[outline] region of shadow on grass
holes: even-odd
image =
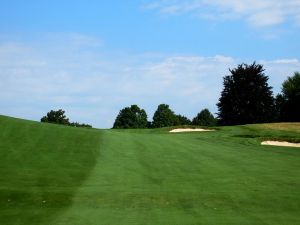
[[[0,224],[11,225],[22,225],[51,224],[52,219],[72,205],[72,200],[78,188],[87,178],[95,165],[99,146],[100,132],[96,130],[88,130],[84,129],[34,123],[29,123],[28,121],[7,119],[0,118],[0,126],[2,133],[0,136]]]

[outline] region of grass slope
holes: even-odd
[[[43,124],[0,116],[0,224],[7,225],[18,224],[27,225],[44,224],[61,213],[72,204],[72,199],[76,190],[84,181],[95,164],[100,142],[99,134],[96,130],[80,129],[48,124]]]
[[[1,132],[0,141],[1,178],[0,183],[1,197],[0,219],[0,224],[87,225],[143,224],[164,225],[205,225],[228,224],[233,225],[248,224],[293,225],[300,224],[300,150],[296,148],[260,146],[260,137],[281,138],[299,138],[299,132],[289,129],[279,131],[260,125],[225,127],[216,132],[198,133],[168,134],[165,130],[109,130],[103,131],[72,128],[15,120],[1,116],[0,121]],[[15,197],[14,203],[6,203],[12,192]],[[9,147],[14,141],[20,141],[13,146]],[[53,143],[48,135],[57,140]],[[48,200],[42,203],[46,195]]]

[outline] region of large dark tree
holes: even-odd
[[[194,125],[205,126],[215,126],[216,124],[216,120],[213,115],[212,115],[208,109],[204,109],[199,113],[198,113],[196,117],[192,120],[192,124]]]
[[[147,119],[147,115],[144,109],[140,109],[137,105],[131,105],[131,107],[127,107],[121,110],[118,115],[114,123],[113,128],[126,128],[124,129],[133,128],[147,128],[148,124]]]
[[[60,109],[56,111],[55,110],[51,110],[51,111],[47,113],[47,115],[41,118],[41,122],[53,123],[58,124],[69,125],[70,123],[68,118],[66,117],[65,112],[64,110]]]
[[[164,104],[160,104],[157,109],[155,113],[154,113],[152,125],[155,128],[165,127],[178,125],[179,121],[178,117],[175,114],[169,107],[169,105]]]
[[[276,104],[277,108],[279,111],[279,119],[280,121],[293,122],[300,121],[300,74],[299,72],[295,72],[294,76],[290,77],[289,77],[283,82],[282,87],[282,94],[278,95],[276,99]]]
[[[231,125],[255,123],[270,122],[274,120],[274,101],[272,89],[268,84],[268,77],[264,74],[264,70],[263,66],[254,62],[252,65],[240,64],[237,68],[230,70],[231,75],[225,76],[223,82],[224,88],[221,94],[221,96],[217,105],[219,110],[218,116],[222,125]]]

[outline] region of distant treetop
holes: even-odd
[[[66,125],[76,127],[83,127],[92,128],[92,126],[88,124],[81,124],[77,122],[69,122],[69,118],[66,117],[65,112],[64,110],[60,109],[56,111],[55,110],[51,110],[51,111],[47,113],[47,115],[41,118],[41,122],[51,123],[58,124]]]
[[[207,108],[206,108],[197,114],[197,116],[192,120],[192,124],[194,125],[203,126],[215,126],[217,123],[217,121]]]
[[[279,112],[279,121],[290,122],[299,122],[300,120],[300,74],[299,72],[295,72],[293,76],[289,77],[283,82],[282,87],[282,94],[279,94],[276,99],[277,107],[277,108]]]
[[[126,128],[124,129],[133,128],[148,128],[147,115],[144,109],[140,109],[137,105],[131,105],[130,107],[126,107],[121,110],[116,118],[114,123],[113,128]]]

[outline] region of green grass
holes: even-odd
[[[0,116],[0,224],[9,225],[33,225],[37,224],[54,225],[138,225],[142,224],[161,225],[226,225],[256,224],[269,225],[300,225],[300,149],[296,148],[265,146],[260,145],[261,138],[298,139],[300,135],[296,128],[275,129],[273,125],[254,125],[230,127],[224,127],[215,132],[169,134],[166,129],[150,130],[102,130],[73,128],[14,119]]]
[[[96,160],[99,153],[100,141],[100,137],[98,131],[87,129],[80,129],[48,124],[43,124],[0,116],[0,224],[6,225],[15,224],[47,224],[47,221],[56,217],[72,204],[72,200],[77,189],[82,184],[96,164]]]

